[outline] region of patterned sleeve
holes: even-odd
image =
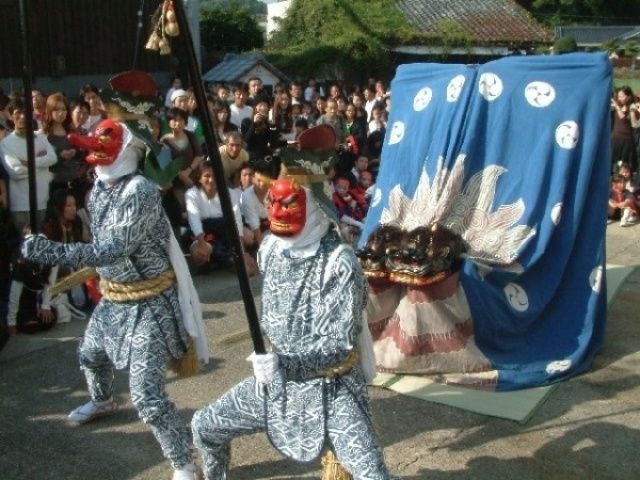
[[[149,238],[165,238],[167,226],[165,221],[158,190],[149,182],[138,182],[132,180],[131,188],[118,199],[117,204],[110,211],[109,219],[103,224],[98,225],[93,243],[78,243],[66,244],[48,241],[42,242],[43,248],[31,253],[30,257],[34,261],[50,265],[61,264],[76,268],[85,266],[98,267],[111,265],[137,251],[143,241]]]
[[[278,353],[280,363],[288,379],[303,379],[319,377],[324,373],[343,364],[357,345],[362,323],[366,284],[360,267],[351,249],[343,249],[328,266],[330,270],[323,280],[320,297],[324,299],[323,307],[313,320],[318,337],[312,350],[300,353]]]

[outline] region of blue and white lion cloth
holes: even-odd
[[[436,222],[461,236],[467,248],[461,270],[444,281],[418,288],[396,283],[372,288],[368,312],[378,370],[402,373],[445,374],[446,380],[505,391],[552,383],[586,370],[603,341],[606,315],[605,244],[612,68],[605,54],[570,54],[558,56],[527,56],[506,58],[482,65],[413,64],[400,66],[391,87],[392,105],[376,188],[361,240],[361,246],[379,225],[393,225],[407,231]]]

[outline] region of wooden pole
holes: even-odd
[[[23,59],[23,79],[25,110],[27,161],[29,193],[30,221],[31,233],[37,233],[39,229],[39,225],[37,225],[37,191],[35,161],[33,121],[32,88],[32,71],[30,41],[30,32],[28,14],[28,0],[20,0],[19,5],[21,36]]]

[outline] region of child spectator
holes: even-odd
[[[246,249],[252,253],[256,252],[263,238],[263,233],[269,229],[269,222],[265,205],[265,198],[268,190],[273,180],[277,179],[277,171],[275,166],[270,162],[261,161],[254,164],[255,172],[253,178],[253,185],[242,192],[240,204],[241,211],[244,223],[246,227],[243,234],[243,242]]]
[[[625,189],[625,185],[626,181],[624,177],[620,175],[615,175],[611,183],[611,188],[608,205],[608,218],[614,220],[620,219],[620,226],[625,227],[636,223],[638,216],[638,206],[633,194]]]
[[[382,105],[377,105],[372,108],[371,115],[371,119],[368,124],[368,135],[378,131],[382,132],[382,136],[384,137],[384,133],[386,129],[386,123],[383,116],[384,108]]]
[[[625,189],[633,194],[637,199],[637,191],[638,187],[633,175],[631,168],[629,164],[623,162],[620,166],[618,170],[618,174],[624,177],[625,181]]]
[[[361,155],[356,158],[354,165],[351,171],[352,174],[355,179],[355,184],[351,185],[355,187],[359,181],[361,173],[368,170],[369,162],[368,156]]]
[[[334,204],[337,210],[340,223],[340,229],[347,240],[352,244],[356,244],[358,240],[360,233],[364,226],[362,221],[366,215],[367,207],[366,201],[355,193],[354,189],[352,189],[348,178],[341,176],[334,180],[334,191],[332,198]]]
[[[362,197],[366,200],[367,204],[367,209],[370,203],[372,193],[375,186],[373,178],[373,175],[370,171],[366,170],[361,172],[360,173],[358,183],[354,190],[356,194]]]
[[[255,172],[253,167],[247,162],[243,162],[238,173],[238,179],[237,186],[242,192],[253,186]],[[234,182],[234,188],[236,185]]]

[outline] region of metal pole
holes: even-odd
[[[30,33],[28,17],[28,0],[20,0],[19,4],[20,16],[21,39],[23,52],[23,78],[25,109],[27,160],[29,195],[30,217],[31,233],[37,233],[39,228],[37,224],[37,192],[35,162],[33,121],[32,88],[32,75],[30,42]]]
[[[247,272],[245,267],[239,234],[236,230],[232,205],[216,140],[213,133],[213,125],[208,108],[202,80],[184,7],[183,0],[174,0],[174,8],[180,33],[184,41],[189,71],[197,104],[202,107],[200,119],[202,121],[208,154],[211,159],[222,210],[228,234],[233,246],[233,254],[242,296],[255,352],[261,355],[266,352]]]

